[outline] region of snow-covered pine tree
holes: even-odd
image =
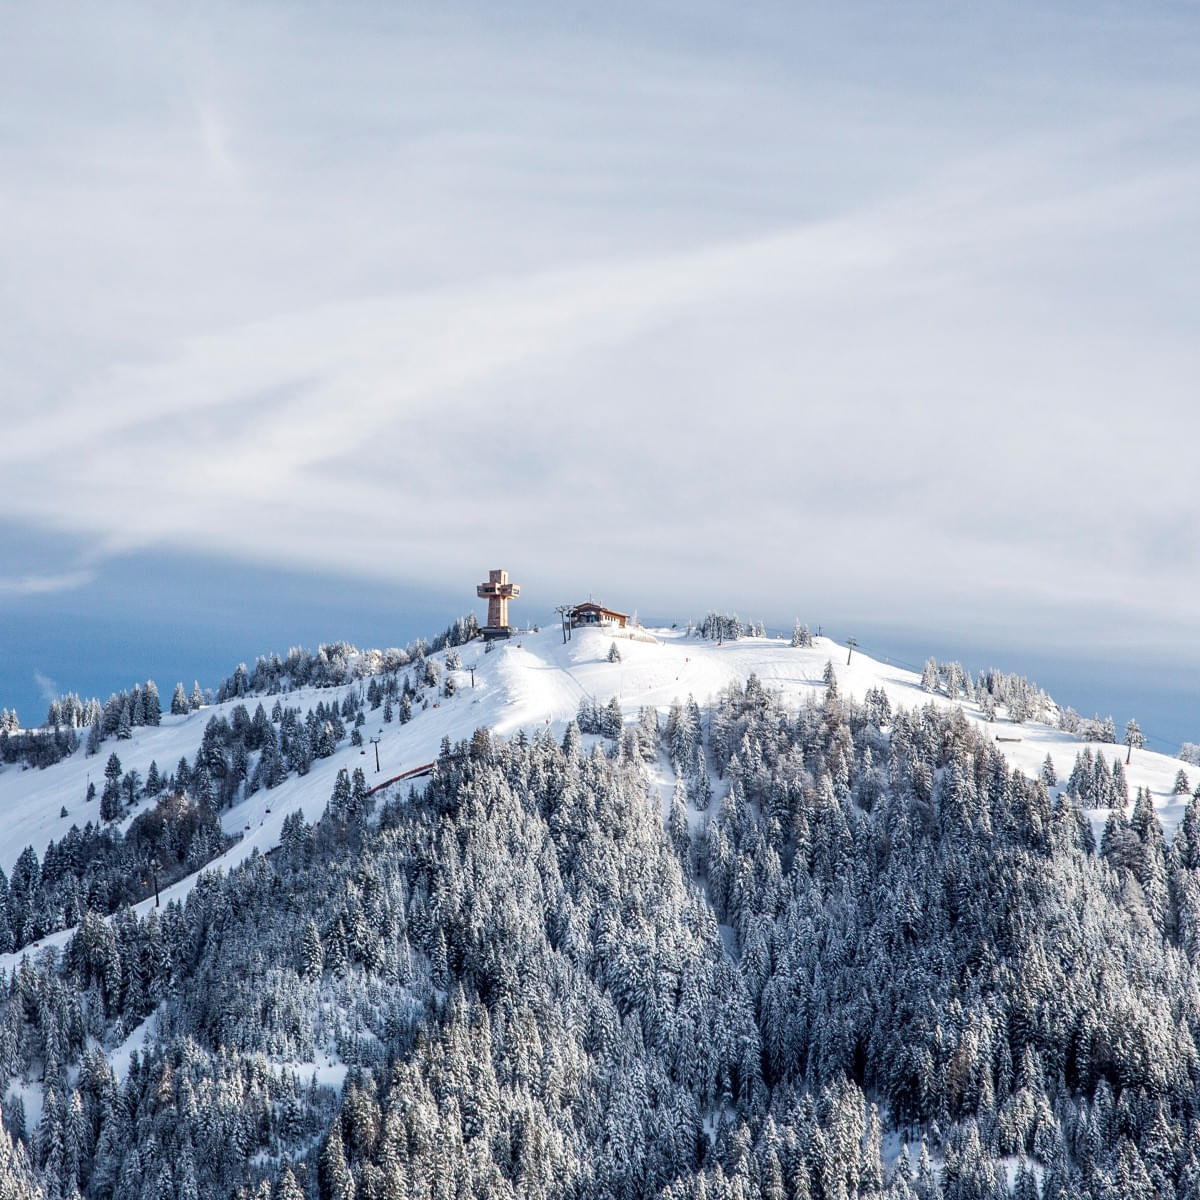
[[[812,636],[807,625],[802,623],[797,619],[794,624],[791,641],[792,647],[797,648],[811,647],[813,644]]]
[[[1057,786],[1057,776],[1052,756],[1048,752],[1042,765],[1040,776],[1047,787],[1053,787]]]
[[[940,674],[936,659],[931,657],[925,662],[921,678],[921,686],[924,691],[932,693],[938,690]]]
[[[1126,763],[1130,762],[1133,749],[1139,749],[1145,746],[1145,739],[1136,720],[1131,717],[1125,728],[1124,743],[1127,747],[1127,754]]]

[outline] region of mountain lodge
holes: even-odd
[[[569,614],[571,628],[585,628],[595,626],[612,626],[625,629],[628,619],[628,614],[615,611],[590,600],[572,607]]]

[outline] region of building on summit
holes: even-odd
[[[489,570],[489,581],[477,585],[477,597],[488,599],[488,610],[487,623],[480,630],[485,640],[511,637],[517,630],[508,623],[508,601],[520,596],[520,585],[509,581],[507,570]]]
[[[590,600],[570,608],[569,614],[571,629],[599,626],[612,626],[618,628],[625,628],[628,621],[628,614],[607,608]]]

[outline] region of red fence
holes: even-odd
[[[417,778],[431,773],[435,765],[434,761],[401,773],[371,788],[366,794],[371,795],[392,784],[408,779]]]

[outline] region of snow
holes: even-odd
[[[881,1157],[885,1167],[889,1172],[894,1170],[902,1154],[907,1156],[910,1174],[915,1176],[919,1158],[920,1135],[918,1133],[915,1145],[904,1136],[904,1131],[892,1127],[883,1132],[881,1140]]]
[[[324,1061],[318,1062],[294,1060],[283,1060],[268,1062],[268,1066],[277,1073],[291,1072],[304,1081],[315,1080],[318,1087],[328,1088],[340,1093],[350,1069],[348,1065],[332,1054],[322,1054]]]
[[[735,930],[730,925],[722,923],[717,926],[727,956],[735,962],[739,961],[740,956],[737,949]]]
[[[957,708],[988,737],[1002,739],[1001,747],[1011,766],[1033,777],[1049,754],[1059,778],[1064,780],[1086,744],[1052,727],[1032,722],[1016,725],[1002,715],[988,724],[978,706],[924,692],[918,674],[856,652],[848,664],[848,649],[824,637],[801,649],[777,639],[751,638],[720,644],[666,629],[625,637],[611,629],[579,630],[565,643],[556,627],[494,644],[489,652],[479,640],[457,649],[463,667],[453,672],[458,692],[416,703],[410,723],[383,723],[382,708],[368,711],[362,737],[378,737],[379,771],[375,771],[375,747],[354,748],[346,738],[332,758],[315,760],[307,776],[291,775],[275,789],[261,791],[220,814],[225,830],[240,839],[204,869],[230,870],[255,853],[267,853],[278,844],[284,819],[298,810],[310,824],[321,816],[339,771],[361,766],[372,784],[436,759],[443,738],[458,743],[483,726],[502,736],[545,728],[559,738],[584,699],[603,707],[615,696],[626,721],[635,721],[643,706],[665,712],[690,696],[704,707],[729,685],[755,675],[783,706],[792,710],[823,694],[825,665],[831,661],[841,694],[860,699],[871,687],[884,690],[894,710],[931,704]],[[211,717],[228,716],[237,705],[273,707],[275,697],[245,697],[179,717],[164,715],[161,726],[138,728],[127,741],[110,740],[90,759],[81,747],[66,760],[44,770],[0,769],[0,865],[9,872],[26,844],[43,854],[48,840],[61,837],[72,824],[98,820],[98,806],[83,802],[89,778],[100,783],[109,753],[117,752],[124,771],[135,767],[144,779],[152,759],[171,773],[182,756],[192,761]],[[1130,790],[1148,787],[1169,838],[1188,800],[1172,791],[1181,760],[1144,749],[1135,751],[1126,772]],[[348,1067],[327,1048],[309,1062],[275,1061],[271,1065],[340,1092]],[[119,1079],[126,1077],[133,1052],[153,1045],[158,1019],[153,1013],[107,1054]],[[337,703],[366,687],[366,680],[331,688],[294,690],[279,697],[283,705],[306,712],[320,701]],[[675,785],[674,770],[666,753],[647,766],[649,799],[666,819]],[[3,1095],[22,1095],[30,1129],[39,1121],[44,1097],[39,1083],[11,1078]],[[14,954],[0,955],[0,970],[12,972],[23,957],[66,944],[73,931],[64,929]],[[192,874],[162,891],[161,902],[183,901],[199,876]],[[725,924],[718,927],[726,954],[737,959],[735,931]],[[708,816],[689,805],[688,818],[693,835],[700,833]],[[1125,747],[1091,743],[1092,753],[1124,757]],[[902,1151],[897,1132],[884,1141],[889,1163]],[[619,638],[621,661],[608,662],[609,648]],[[1098,834],[1108,812],[1090,813]],[[143,916],[155,905],[152,897],[134,907]],[[720,804],[721,783],[713,778],[714,806]],[[1004,1162],[1011,1183],[1019,1161]],[[711,1139],[716,1124],[711,1114],[704,1124]],[[432,656],[446,675],[444,651]]]
[[[164,715],[160,727],[138,727],[129,741],[105,740],[98,755],[89,757],[85,755],[86,729],[80,731],[81,745],[71,757],[49,768],[37,769],[11,764],[0,769],[0,811],[3,821],[3,833],[0,837],[0,866],[9,874],[22,849],[32,844],[40,855],[49,841],[63,836],[74,823],[81,828],[90,820],[99,822],[99,796],[104,784],[104,767],[110,753],[116,752],[124,769],[137,768],[144,780],[151,761],[156,760],[161,770],[173,770],[180,757],[195,752],[212,709],[203,709],[183,717]],[[96,783],[97,799],[89,803],[85,799],[89,782]],[[63,806],[69,811],[66,819],[58,816]]]
[[[1016,726],[1002,716],[989,725],[976,705],[926,693],[917,674],[856,651],[847,666],[848,649],[827,638],[816,638],[811,648],[795,648],[780,639],[749,638],[718,644],[668,628],[632,637],[610,629],[577,630],[565,644],[557,627],[495,643],[489,654],[481,640],[457,648],[464,667],[454,673],[458,692],[416,708],[409,724],[383,723],[382,709],[370,710],[362,735],[379,737],[380,772],[375,773],[373,747],[353,748],[347,739],[331,758],[316,760],[307,776],[291,776],[277,788],[258,792],[222,814],[223,826],[241,838],[209,867],[228,869],[277,845],[285,817],[297,810],[311,823],[322,813],[339,770],[361,766],[372,783],[434,759],[444,736],[458,742],[484,726],[502,735],[548,727],[559,737],[585,696],[603,706],[615,695],[627,720],[635,720],[640,707],[652,706],[662,712],[691,695],[703,706],[729,684],[755,674],[782,704],[793,709],[824,690],[823,671],[831,660],[841,693],[860,699],[870,687],[881,687],[895,707],[957,706],[989,736],[1021,738],[1002,745],[1009,764],[1031,776],[1038,773],[1048,753],[1063,780],[1086,743],[1049,726],[1031,722]],[[237,704],[273,706],[274,697],[246,697],[177,717],[164,714],[161,726],[137,728],[129,741],[106,740],[97,756],[87,757],[82,746],[69,758],[44,770],[0,769],[0,865],[8,872],[26,844],[43,854],[48,840],[61,837],[72,825],[98,819],[98,803],[84,804],[88,777],[99,782],[109,753],[116,751],[125,770],[135,767],[144,778],[153,758],[162,771],[173,771],[181,755],[193,759],[210,717],[229,714]],[[1148,787],[1169,838],[1173,833],[1188,798],[1172,794],[1176,772],[1187,765],[1176,758],[1144,749],[1135,751],[1126,773],[1130,789]],[[365,681],[323,689],[297,689],[280,697],[285,705],[305,710],[365,687]],[[163,890],[162,904],[184,899],[196,881],[194,874]],[[660,765],[654,780],[657,801],[668,805],[673,781]],[[1091,743],[1092,751],[1124,758],[1125,747]],[[41,945],[63,945],[71,934],[67,930],[42,939]],[[0,957],[0,967],[11,971],[26,951]],[[608,662],[608,650],[617,639],[622,661]],[[1090,814],[1099,832],[1107,813],[1101,809]],[[135,907],[143,916],[155,904],[152,897]],[[432,656],[445,671],[445,652]],[[476,667],[474,689],[468,668]]]
[[[18,1097],[24,1106],[26,1129],[31,1131],[40,1123],[45,1100],[45,1094],[43,1086],[40,1082],[30,1081],[15,1076],[10,1079],[8,1087],[3,1093],[5,1106],[12,1107]]]
[[[660,754],[654,762],[646,764],[645,771],[647,782],[653,794],[657,795],[662,818],[665,823],[669,817],[676,780],[675,770],[665,754]],[[702,815],[689,807],[688,815],[690,824],[693,817],[698,818]]]
[[[1023,1164],[1032,1171],[1040,1188],[1044,1173],[1044,1166],[1031,1156],[1010,1156],[1000,1158],[999,1163],[1010,1192],[1015,1185],[1017,1174]]]
[[[127,1076],[132,1056],[135,1051],[143,1051],[153,1046],[156,1034],[158,1014],[156,1010],[133,1029],[121,1044],[108,1052],[107,1057],[118,1081],[123,1082]]]
[[[1109,759],[1125,755],[1125,746],[1085,742],[1048,725],[1031,722],[1015,724],[1002,715],[989,724],[977,705],[924,692],[918,674],[855,652],[847,665],[848,648],[827,638],[815,638],[812,648],[795,648],[779,639],[747,638],[719,644],[688,636],[676,630],[654,630],[655,642],[620,640],[621,663],[606,662],[612,631],[580,630],[564,645],[556,629],[517,639],[522,643],[497,650],[504,702],[496,709],[494,691],[489,692],[489,707],[496,715],[489,725],[503,733],[548,720],[559,726],[572,717],[584,695],[603,705],[615,694],[628,720],[644,705],[664,711],[672,702],[692,696],[703,705],[731,682],[743,682],[752,673],[784,704],[793,709],[824,690],[823,671],[831,660],[841,693],[859,699],[872,687],[882,688],[894,708],[915,708],[931,702],[943,708],[961,707],[966,717],[991,737],[1021,739],[1000,744],[1010,765],[1035,777],[1049,754],[1059,779],[1065,779],[1085,745]],[[1172,792],[1177,771],[1188,766],[1175,757],[1143,749],[1134,752],[1126,773],[1131,794],[1139,787],[1148,787],[1169,838],[1173,834],[1188,799]],[[1099,834],[1108,810],[1095,810],[1090,814]]]

